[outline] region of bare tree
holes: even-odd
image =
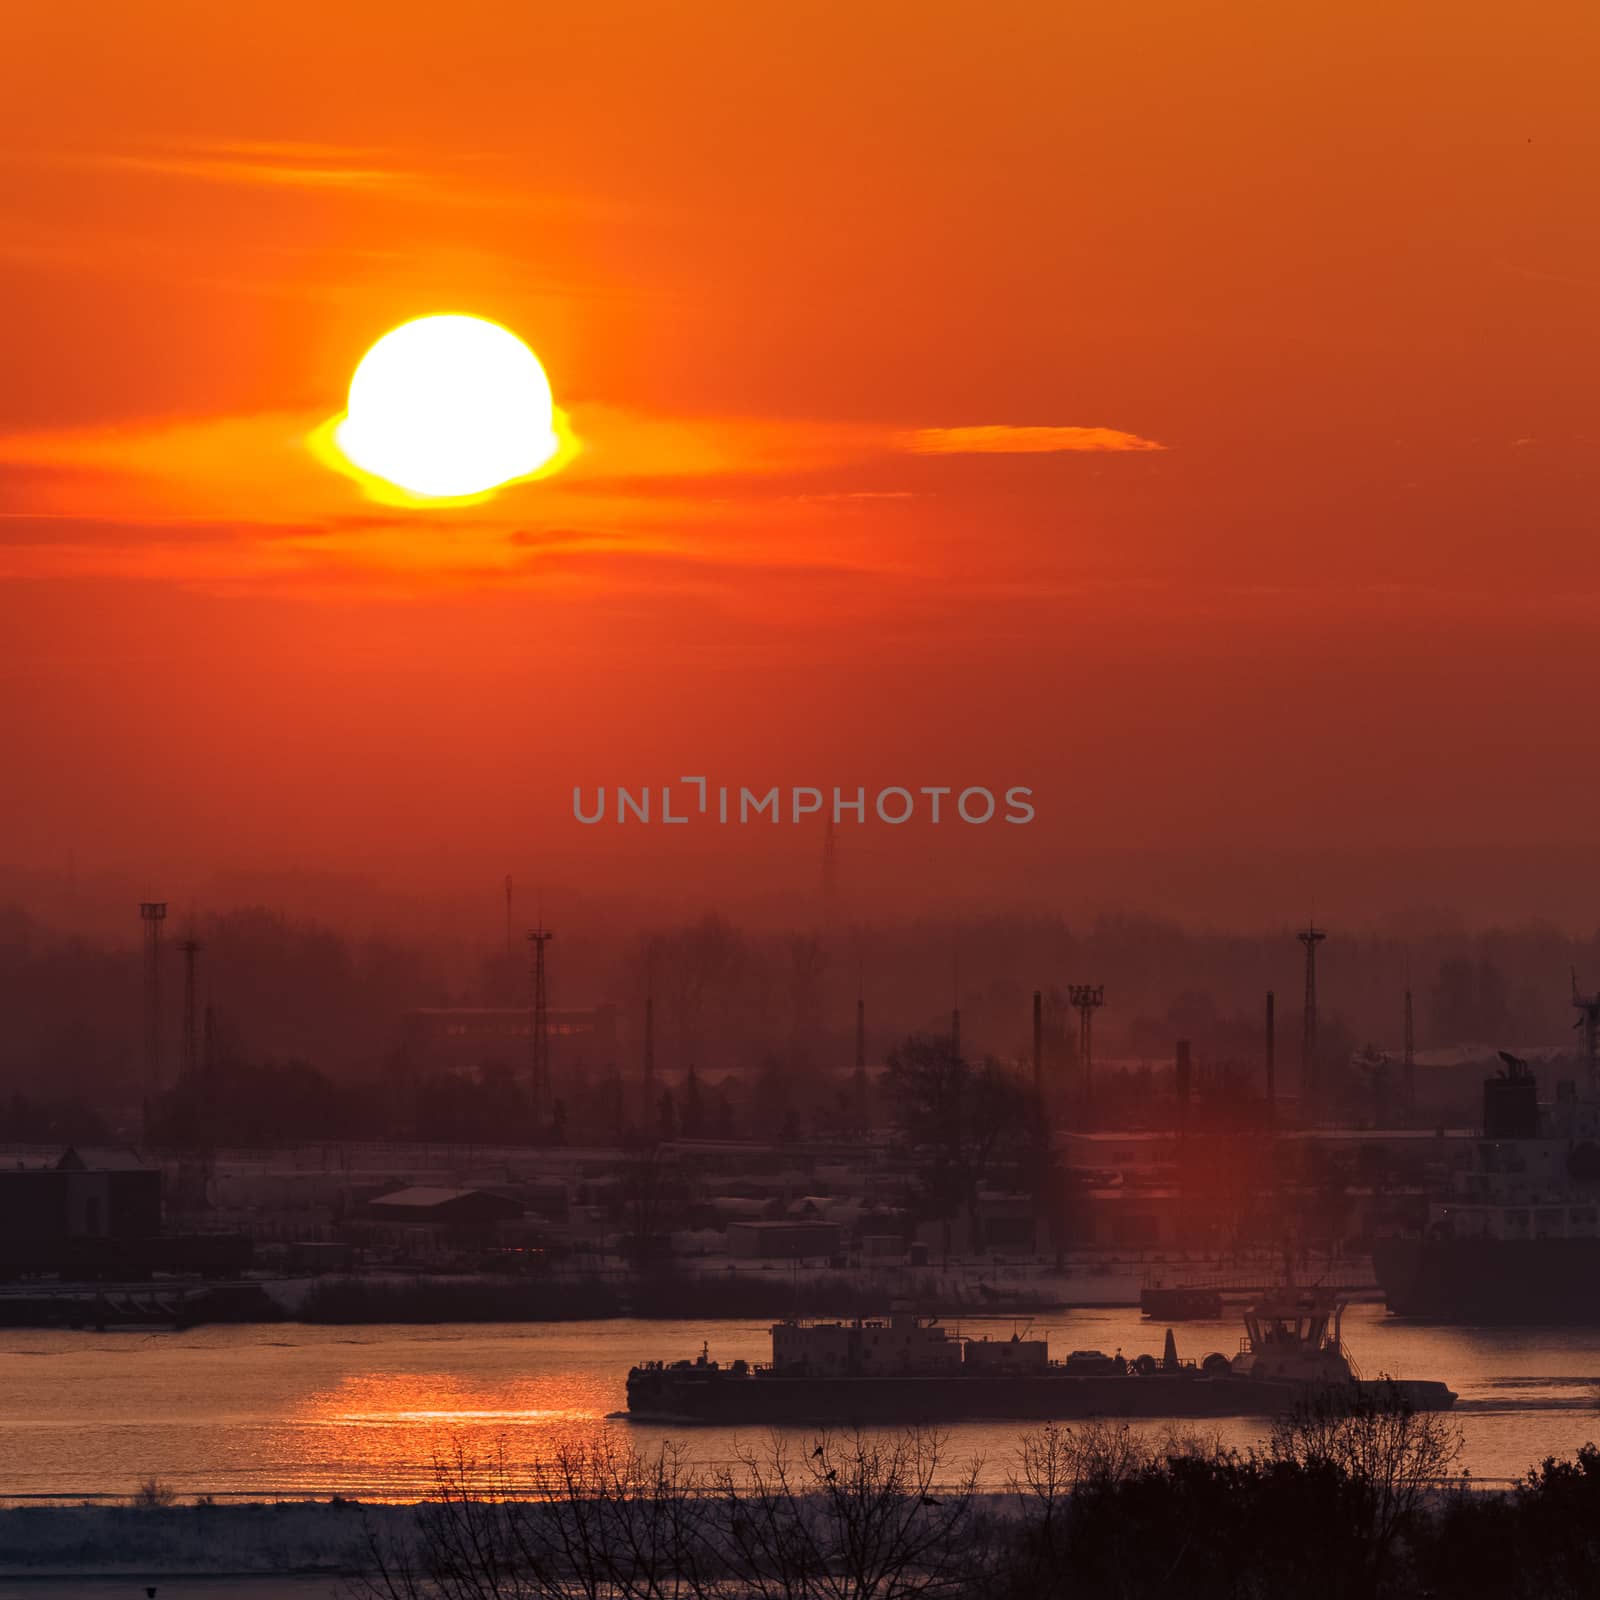
[[[562,1449],[518,1476],[502,1454],[482,1463],[457,1450],[435,1463],[435,1487],[404,1536],[368,1529],[367,1572],[349,1585],[360,1600],[728,1600],[734,1595],[776,1600],[952,1600],[968,1591],[984,1547],[975,1491],[978,1463],[967,1464],[953,1486],[939,1484],[947,1464],[940,1435],[916,1432],[891,1436],[823,1435],[803,1454],[775,1437],[766,1450],[703,1477],[673,1448],[649,1458],[605,1435]]]
[[[503,1454],[483,1464],[458,1451],[435,1463],[435,1486],[407,1539],[384,1538],[368,1530],[368,1571],[351,1582],[352,1593],[364,1600],[693,1600],[714,1595],[719,1559],[699,1480],[673,1448],[649,1458],[602,1435],[592,1441],[563,1448],[518,1479]]]
[[[978,1462],[969,1462],[954,1485],[940,1486],[945,1439],[938,1433],[914,1431],[892,1437],[825,1433],[798,1460],[784,1440],[774,1435],[763,1453],[743,1452],[737,1468],[724,1468],[717,1478],[729,1575],[762,1600],[895,1600],[915,1596],[931,1600],[965,1593],[974,1574]]]
[[[1373,1389],[1322,1392],[1275,1422],[1264,1455],[1270,1463],[1290,1464],[1304,1470],[1330,1469],[1359,1487],[1366,1500],[1370,1534],[1370,1574],[1376,1591],[1397,1540],[1415,1528],[1426,1510],[1428,1498],[1454,1472],[1462,1450],[1462,1434],[1439,1413],[1416,1411],[1392,1383]]]

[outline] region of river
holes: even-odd
[[[480,1459],[501,1448],[516,1463],[603,1430],[650,1450],[673,1438],[702,1463],[731,1461],[742,1446],[760,1446],[765,1431],[635,1424],[621,1416],[627,1367],[637,1360],[694,1356],[706,1340],[715,1359],[767,1358],[767,1325],[746,1320],[703,1323],[615,1320],[567,1324],[332,1327],[296,1325],[204,1327],[178,1333],[0,1330],[0,1423],[9,1447],[0,1474],[0,1501],[122,1496],[153,1476],[183,1497],[414,1499],[427,1492],[434,1458],[459,1446]],[[1568,1454],[1600,1432],[1600,1328],[1445,1328],[1392,1321],[1379,1306],[1360,1305],[1345,1314],[1345,1339],[1364,1375],[1443,1379],[1461,1396],[1452,1416],[1465,1438],[1464,1464],[1478,1480],[1512,1479],[1547,1454]],[[1031,1324],[1058,1356],[1076,1347],[1160,1353],[1162,1333],[1130,1309],[1046,1313]],[[959,1459],[982,1457],[984,1479],[1000,1485],[1014,1466],[1017,1436],[1028,1424],[967,1422],[948,1430],[952,1479]],[[1231,1321],[1178,1325],[1179,1353],[1187,1358],[1236,1349],[1240,1325]],[[1263,1437],[1263,1423],[1242,1419],[1191,1425],[1243,1446]],[[1020,1319],[966,1319],[961,1330],[1008,1338]]]

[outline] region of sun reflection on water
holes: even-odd
[[[436,1462],[464,1464],[469,1478],[487,1487],[504,1483],[508,1467],[515,1476],[532,1475],[539,1463],[592,1440],[608,1414],[560,1376],[504,1381],[476,1381],[448,1373],[350,1374],[336,1384],[305,1396],[291,1421],[297,1426],[333,1431],[342,1474],[388,1492],[411,1496],[432,1486]]]

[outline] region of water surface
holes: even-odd
[[[122,1496],[153,1475],[183,1496],[417,1499],[433,1481],[433,1460],[458,1448],[482,1459],[502,1447],[513,1464],[604,1431],[648,1449],[676,1439],[701,1463],[732,1461],[741,1447],[762,1445],[766,1431],[639,1424],[623,1418],[626,1369],[637,1360],[694,1356],[706,1340],[715,1359],[767,1358],[767,1323],[744,1320],[703,1323],[614,1320],[588,1323],[506,1325],[205,1327],[180,1333],[0,1330],[0,1426],[9,1445],[0,1473],[0,1498]],[[1447,1328],[1394,1321],[1379,1306],[1356,1306],[1346,1314],[1345,1337],[1363,1373],[1444,1380],[1462,1396],[1452,1415],[1465,1436],[1464,1462],[1476,1479],[1514,1478],[1547,1453],[1563,1454],[1600,1435],[1600,1328]],[[1030,1331],[1047,1334],[1056,1355],[1078,1347],[1160,1354],[1163,1332],[1130,1309],[1078,1309],[1039,1317]],[[982,1456],[986,1481],[1004,1483],[1024,1424],[967,1422],[949,1428],[951,1459]],[[1240,1324],[1233,1319],[1176,1327],[1181,1356],[1236,1351]],[[1262,1439],[1266,1425],[1256,1418],[1192,1424],[1242,1446]],[[965,1319],[962,1331],[1005,1338],[1026,1319]]]

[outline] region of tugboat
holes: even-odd
[[[1096,1351],[1076,1351],[1063,1361],[1051,1361],[1044,1339],[960,1339],[929,1316],[897,1311],[886,1320],[784,1321],[772,1326],[772,1363],[716,1363],[704,1346],[698,1359],[636,1365],[627,1376],[628,1410],[634,1418],[727,1424],[932,1423],[968,1418],[1069,1419],[1096,1417],[1174,1418],[1277,1415],[1321,1394],[1391,1394],[1415,1410],[1447,1410],[1457,1396],[1440,1381],[1361,1380],[1339,1336],[1344,1302],[1328,1290],[1290,1284],[1263,1297],[1244,1313],[1244,1336],[1233,1358],[1215,1351],[1198,1364],[1180,1360],[1169,1328],[1162,1359],[1144,1354],[1131,1363]]]

